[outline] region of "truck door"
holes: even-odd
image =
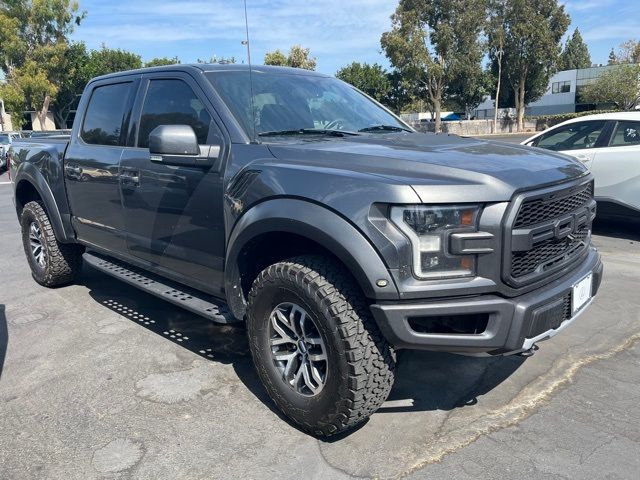
[[[213,111],[196,82],[187,74],[158,73],[144,76],[135,111],[140,112],[135,121],[132,148],[125,149],[121,162],[121,183],[127,243],[130,254],[151,264],[155,270],[184,283],[214,294],[221,294],[223,285],[224,235],[222,178],[219,167],[179,166],[151,160],[148,145],[149,135],[158,125],[188,125],[193,128],[201,145],[223,145],[222,132],[213,120]],[[219,161],[223,159],[222,147]]]
[[[83,117],[76,122],[79,126],[74,128],[69,146],[65,155],[64,166],[65,183],[72,216],[72,222],[79,239],[87,243],[114,252],[126,253],[126,248],[119,183],[119,163],[124,147],[129,115],[139,79],[117,79],[93,84],[85,94],[79,110],[85,112]]]

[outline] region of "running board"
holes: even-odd
[[[126,283],[213,321],[222,324],[234,323],[238,321],[229,311],[224,302],[214,303],[212,297],[180,285],[132,266],[111,258],[100,256],[92,252],[83,253],[83,261],[102,272]]]

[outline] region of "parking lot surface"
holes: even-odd
[[[601,290],[591,309],[562,334],[542,344],[534,357],[474,358],[426,352],[401,352],[396,385],[387,403],[360,429],[329,441],[318,440],[297,430],[275,411],[253,372],[243,329],[215,325],[86,267],[77,285],[51,290],[39,286],[31,279],[23,251],[6,175],[0,176],[0,438],[0,479],[54,478],[75,479],[108,478],[347,478],[351,477],[486,478],[636,478],[640,467],[640,304],[640,230],[635,224],[599,223],[594,240],[604,257],[605,274]]]

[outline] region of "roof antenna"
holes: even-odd
[[[246,45],[247,49],[247,56],[249,68],[250,90],[250,105],[252,118],[253,136],[251,140],[252,143],[256,143],[257,134],[256,133],[256,120],[254,100],[253,78],[252,74],[252,70],[251,51],[250,44],[249,29],[247,9],[247,0],[244,0],[244,9],[246,37],[242,44]]]

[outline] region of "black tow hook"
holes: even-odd
[[[518,356],[525,357],[532,357],[539,348],[538,346],[534,344],[531,348],[525,351],[519,353]]]

